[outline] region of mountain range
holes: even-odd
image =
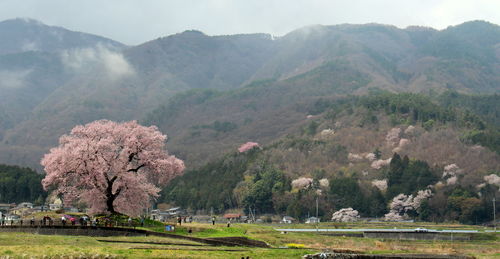
[[[188,31],[160,38],[135,46],[130,46],[102,37],[51,26],[30,19],[16,19],[0,22],[0,163],[16,164],[40,169],[39,163],[41,156],[57,143],[58,138],[76,125],[104,118],[118,121],[135,120],[147,125],[156,125],[169,136],[168,150],[185,160],[188,168],[194,168],[235,148],[248,140],[268,144],[287,135],[298,133],[308,122],[306,116],[315,116],[313,107],[321,100],[332,100],[350,95],[365,95],[375,91],[410,92],[434,95],[450,90],[467,94],[494,94],[500,91],[500,26],[482,21],[473,21],[439,30],[423,27],[410,27],[403,29],[388,25],[373,24],[355,25],[348,24],[329,26],[318,25],[301,28],[280,37],[262,34],[210,36],[198,31]]]

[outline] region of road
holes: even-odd
[[[354,229],[327,229],[324,228],[320,229],[274,229],[281,232],[335,232],[339,233],[348,232],[418,232],[414,229],[390,229],[386,228],[384,229],[370,229],[366,228]],[[425,231],[420,230],[419,232],[440,233],[481,233],[477,230],[435,230],[429,229]],[[483,232],[496,232],[493,230],[486,230]],[[495,231],[500,233],[500,230]]]

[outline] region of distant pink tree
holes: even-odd
[[[353,209],[354,208],[343,208],[339,210],[332,214],[332,221],[341,222],[352,222],[356,221],[360,218],[359,213],[358,211]]]
[[[400,140],[401,129],[399,128],[391,128],[393,129],[389,130],[386,136],[386,140],[388,144],[393,145],[393,146],[398,144]]]
[[[248,142],[244,144],[239,147],[238,150],[241,154],[242,153],[252,149],[256,147],[259,147],[259,144],[255,142]]]
[[[45,155],[41,162],[47,174],[42,183],[45,190],[55,186],[55,191],[62,196],[65,204],[71,204],[75,202],[84,202],[89,208],[91,214],[102,213],[122,213],[135,216],[141,213],[142,209],[148,207],[151,200],[159,196],[160,189],[156,185],[165,185],[173,178],[181,174],[185,168],[182,160],[168,154],[165,147],[165,143],[167,136],[162,134],[155,126],[147,127],[139,125],[136,121],[118,123],[106,120],[99,120],[83,126],[81,125],[74,127],[69,135],[63,135],[59,141],[59,146],[51,149],[49,153]]]
[[[296,179],[291,182],[292,187],[298,189],[306,189],[312,186],[313,182],[313,178],[301,177],[297,179]]]

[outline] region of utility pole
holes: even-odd
[[[318,194],[316,197],[316,228],[317,232],[319,231],[318,228],[319,223],[318,210]]]
[[[494,197],[492,201],[493,203],[493,219],[494,229],[496,233],[496,209],[495,204],[496,206],[496,201]]]
[[[316,218],[318,218],[318,197],[316,197]]]

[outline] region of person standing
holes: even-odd
[[[66,225],[66,219],[64,215],[63,217],[62,215],[61,220],[63,227]]]
[[[212,216],[212,225],[215,225],[215,216]]]

